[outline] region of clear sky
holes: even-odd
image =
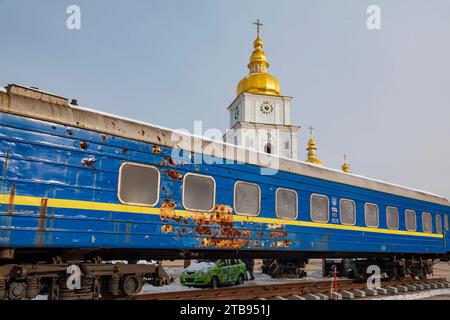
[[[292,1],[238,0],[129,0],[125,1],[87,0],[0,0],[0,86],[15,83],[33,86],[78,100],[84,106],[176,129],[180,128],[193,129],[194,120],[203,120],[205,128],[218,128],[223,131],[228,127],[227,106],[235,99],[237,82],[249,72],[246,68],[255,36],[254,21],[259,17],[264,23],[262,35],[271,67],[269,71],[280,80],[283,95],[293,96],[293,123],[301,126],[299,141],[300,158],[304,161],[308,126],[314,125],[319,157],[329,167],[340,168],[343,154],[348,153],[353,172],[450,197],[450,1],[446,0],[327,0]],[[366,28],[367,7],[373,3],[381,8],[381,30],[371,31]],[[75,4],[81,7],[81,30],[66,29],[67,6]]]

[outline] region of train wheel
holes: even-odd
[[[7,298],[10,300],[22,300],[26,298],[26,284],[22,282],[13,282],[9,284],[7,292]]]
[[[122,289],[124,293],[128,296],[132,296],[137,294],[138,293],[139,293],[142,288],[144,282],[143,279],[138,277],[134,275],[129,275],[122,278]]]

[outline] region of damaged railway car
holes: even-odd
[[[155,266],[134,263],[139,260],[210,258],[222,257],[278,259],[342,258],[382,265],[391,276],[423,276],[431,271],[433,259],[447,259],[450,204],[445,198],[379,181],[284,158],[274,158],[277,165],[263,163],[264,155],[234,146],[79,107],[65,98],[28,87],[10,85],[0,89],[0,299],[30,299],[39,294],[48,294],[50,299],[82,299],[121,298],[138,293],[147,279],[159,279],[162,271]],[[113,260],[128,260],[128,264],[107,262]]]

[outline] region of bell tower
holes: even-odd
[[[292,97],[281,95],[281,88],[277,79],[268,72],[270,65],[263,49],[263,41],[260,37],[260,30],[263,25],[258,18],[255,24],[257,28],[257,37],[253,44],[254,49],[248,65],[249,74],[240,81],[237,88],[237,97],[228,108],[229,113],[230,129],[224,136],[225,142],[241,146],[247,148],[288,158],[297,159],[297,132],[300,127],[291,125],[290,109]]]

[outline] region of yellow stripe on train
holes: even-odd
[[[274,218],[253,217],[238,215],[233,215],[234,221],[241,222],[249,222],[271,224],[289,225],[307,227],[342,230],[346,230],[386,234],[402,235],[437,238],[443,238],[442,234],[430,234],[426,233],[396,230],[374,228],[343,225],[322,223]],[[55,208],[87,210],[121,212],[126,213],[145,214],[160,215],[160,209],[151,207],[138,206],[97,202],[50,198],[47,201],[47,207]],[[22,196],[14,196],[14,205],[35,206],[40,206],[42,198],[38,197]],[[10,204],[10,194],[2,194],[0,197],[0,204]],[[191,212],[184,210],[176,210],[175,215],[186,218],[190,217]]]

